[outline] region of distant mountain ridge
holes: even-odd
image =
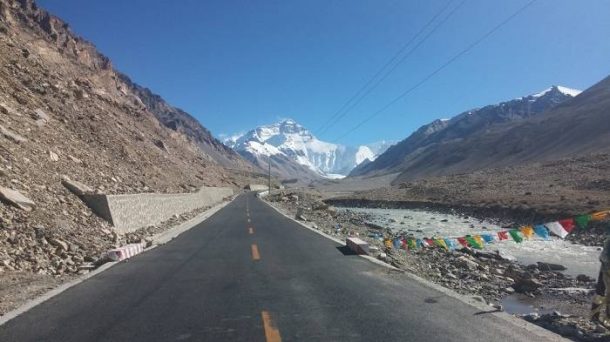
[[[484,134],[500,126],[514,124],[537,116],[577,96],[581,91],[560,86],[553,86],[541,92],[492,105],[473,109],[462,113],[450,119],[439,119],[421,127],[404,140],[389,148],[374,161],[360,166],[351,171],[350,176],[365,176],[403,172],[417,165],[421,171],[410,175],[414,177],[419,177],[428,172],[440,175],[447,166],[439,166],[440,170],[430,170],[424,166],[442,153],[444,162],[449,165],[461,158],[463,154],[468,154],[468,151],[463,151],[458,154],[448,154],[444,149],[451,144],[457,144],[476,134]],[[476,169],[476,165],[471,165]]]
[[[368,145],[354,146],[347,146],[330,143],[319,140],[307,129],[291,119],[286,119],[274,124],[261,126],[242,134],[238,134],[224,139],[224,143],[234,149],[248,160],[260,165],[265,164],[265,160],[271,157],[282,160],[286,163],[293,162],[322,177],[337,178],[347,174],[355,167],[365,161],[372,161],[391,144],[384,141]]]

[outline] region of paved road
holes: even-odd
[[[502,341],[535,341],[542,340],[493,315],[485,313],[408,278],[356,256],[343,254],[335,243],[302,227],[281,215],[249,193],[240,197],[204,222],[168,243],[111,268],[62,293],[0,327],[0,341],[268,341]]]

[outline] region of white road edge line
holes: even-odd
[[[72,287],[79,284],[88,279],[102,272],[123,261],[109,262],[102,265],[89,273],[82,275],[71,281],[65,283],[35,298],[28,301],[19,307],[0,316],[0,326],[40,304],[58,295]],[[191,219],[177,226],[166,231],[153,236],[153,245],[143,251],[140,255],[154,249],[158,246],[167,243],[179,235],[191,229],[201,223],[233,201],[238,196],[234,196],[231,200],[222,202]]]
[[[402,270],[375,258],[367,255],[357,255],[377,265],[400,272],[409,278],[450,297],[458,300],[479,310],[484,311],[517,327],[543,338],[547,338],[551,341],[563,341],[567,342],[571,341],[549,330],[543,328],[520,318],[511,315],[505,312],[499,312],[489,306],[478,301],[468,296],[460,294],[450,289],[429,281],[405,270]],[[314,232],[341,245],[346,245],[343,241],[311,227],[300,221],[286,214],[280,209],[268,202],[261,199],[261,201],[285,217]]]

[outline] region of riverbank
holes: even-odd
[[[321,201],[322,196],[314,193],[283,191],[266,198],[287,213],[301,220],[310,222],[310,226],[343,240],[348,236],[357,236],[367,241],[372,247],[372,255],[394,266],[417,275],[463,294],[474,296],[499,310],[504,310],[503,304],[507,297],[512,299],[518,294],[533,300],[531,312],[520,315],[537,324],[578,341],[602,341],[610,337],[608,331],[600,325],[589,321],[586,317],[595,281],[591,276],[584,275],[570,276],[556,270],[548,264],[521,264],[496,252],[493,248],[477,251],[465,248],[448,252],[439,248],[423,248],[412,251],[384,246],[383,237],[395,237],[399,232],[381,225],[371,224],[372,215],[363,211],[339,209]],[[528,303],[517,301],[520,309],[527,307]],[[496,219],[495,223],[501,228],[503,219]],[[576,288],[581,290],[565,290]],[[421,228],[411,227],[416,230]]]

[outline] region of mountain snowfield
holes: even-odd
[[[336,144],[322,141],[316,138],[312,133],[292,119],[286,119],[273,124],[261,126],[242,134],[237,134],[227,138],[223,142],[239,153],[249,158],[254,157],[261,159],[279,156],[284,156],[308,168],[324,178],[342,178],[346,175],[355,167],[365,161],[372,161],[392,144],[385,141],[355,147]]]

